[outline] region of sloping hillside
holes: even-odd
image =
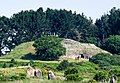
[[[12,51],[6,55],[1,57],[0,58],[10,58],[8,59],[13,58],[18,58],[18,59],[27,54],[30,53],[34,54],[35,52],[35,48],[32,46],[34,42],[25,42],[27,43],[23,43],[17,46],[12,50],[14,51]]]
[[[101,49],[95,46],[94,44],[82,43],[69,39],[64,39],[62,42],[63,45],[66,49],[66,56],[69,57],[70,57],[81,54],[82,53],[86,53],[91,55],[95,55],[95,54],[103,52],[104,53],[108,53],[108,52]],[[17,46],[12,50],[14,51],[12,51],[8,54],[4,56],[0,57],[3,58],[14,58],[19,59],[23,56],[30,53],[34,54],[35,52],[35,48],[32,46],[34,42],[25,42],[27,43],[23,43]]]

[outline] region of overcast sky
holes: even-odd
[[[63,9],[75,11],[78,13],[82,13],[82,12],[88,17],[90,17],[95,20],[96,18],[100,18],[101,14],[102,16],[103,14],[108,12],[111,8],[115,7],[120,8],[120,0],[0,0],[0,16],[4,16],[2,15],[9,17],[13,16],[11,15],[13,14],[21,11],[22,10],[29,10],[31,9],[36,10],[40,7],[43,7],[45,9],[48,7],[54,9]]]

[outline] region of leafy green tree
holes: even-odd
[[[120,36],[118,35],[114,35],[116,36],[111,36],[106,40],[104,48],[110,52],[114,54],[120,54]]]
[[[62,45],[61,42],[63,40],[55,36],[48,36],[44,35],[46,36],[40,36],[42,37],[38,39],[34,42],[33,46],[36,48],[36,55],[39,59],[44,60],[55,60],[59,59],[60,56],[65,54],[66,50]]]
[[[103,16],[99,19],[97,19],[95,24],[98,28],[98,33],[97,34],[99,39],[99,43],[102,47],[103,46],[106,40],[106,38],[107,38],[111,35],[119,35],[120,33],[120,27],[119,29],[120,25],[120,9],[118,9],[115,7],[113,7],[109,12],[108,14],[101,15]]]
[[[90,61],[94,63],[99,65],[101,67],[112,66],[110,65],[120,66],[120,59],[119,61],[120,57],[119,55],[113,55],[115,56],[105,53],[100,53],[98,54],[97,54],[91,58],[90,57]]]

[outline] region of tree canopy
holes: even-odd
[[[110,36],[106,41],[104,47],[105,49],[114,54],[120,54],[120,36],[118,35],[114,35],[116,36]]]
[[[115,8],[115,7],[110,10],[108,14],[105,14],[101,16],[101,18],[96,20],[95,24],[93,24],[93,22],[91,18],[87,18],[83,13],[79,14],[76,14],[76,12],[68,11],[64,9],[62,10],[61,8],[60,10],[47,8],[47,9],[45,12],[41,6],[39,9],[35,11],[33,10],[28,10],[19,12],[8,18],[4,16],[0,17],[0,55],[2,54],[1,51],[5,46],[9,48],[10,50],[16,46],[17,45],[24,42],[33,41],[41,36],[42,34],[47,35],[58,35],[58,37],[63,38],[67,38],[82,42],[93,43],[101,47],[103,47],[107,39],[110,35],[120,35],[120,9]]]
[[[61,41],[62,39],[59,38],[55,36],[41,36],[39,39],[35,40],[34,44],[33,45],[36,49],[36,55],[39,59],[44,60],[55,60],[60,59],[58,58],[62,55],[65,55],[66,51],[66,49],[62,46]]]
[[[105,45],[104,44],[107,38],[111,35],[120,35],[120,9],[118,9],[114,7],[108,12],[110,13],[106,14],[102,15],[103,16],[99,19],[97,19],[95,24],[98,28],[98,32],[97,35],[99,39],[99,43],[100,41],[101,45]]]
[[[91,37],[96,41],[95,33],[93,31],[97,30],[97,27],[93,24],[91,19],[87,19],[85,15],[83,13],[81,14],[72,13],[72,11],[68,11],[64,9],[62,10],[63,9],[58,10],[56,9],[54,10],[49,8],[48,7],[46,11],[43,11],[43,9],[41,6],[37,11],[31,10],[27,11],[29,10],[18,12],[20,13],[12,14],[14,15],[10,17],[12,18],[8,18],[4,16],[2,17],[0,17],[0,45],[1,49],[5,46],[6,46],[10,49],[14,48],[17,45],[24,42],[31,41],[32,41],[38,38],[43,34],[48,35],[57,35],[61,38],[68,38],[83,42],[90,42],[87,40],[92,39],[89,37]]]

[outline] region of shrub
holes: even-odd
[[[24,79],[26,78],[26,74],[22,73],[20,73],[19,76],[19,78],[23,80]]]
[[[120,56],[115,55],[113,56],[109,54],[104,53],[100,53],[96,55],[89,59],[91,60],[88,60],[96,64],[97,64],[101,67],[113,65],[118,66],[120,66]]]
[[[14,67],[14,65],[15,64],[11,63],[10,62],[9,67]]]
[[[77,63],[76,62],[73,62],[69,63],[69,66],[72,67],[76,67],[77,65]]]
[[[99,53],[94,56],[91,56],[93,57],[88,60],[97,64],[100,62],[98,61],[102,61],[100,60],[105,61],[107,60],[109,63],[111,60],[111,55],[107,53]]]
[[[87,82],[89,83],[98,83],[96,80],[92,79]]]
[[[5,64],[4,62],[2,68],[6,68],[7,66],[6,62]]]
[[[10,81],[11,80],[10,77],[6,76],[0,76],[0,81]]]
[[[15,74],[16,75],[5,76],[2,74],[0,74],[0,81],[11,81],[18,80],[22,80],[26,78],[26,74],[20,73],[19,75]]]
[[[77,69],[75,68],[71,68],[67,69],[64,73],[64,74],[67,79],[68,80],[70,80],[79,81],[83,79],[78,75],[79,73]]]
[[[78,70],[75,68],[70,68],[68,69],[64,72],[65,76],[71,74],[78,74]]]
[[[16,63],[15,59],[13,57],[11,60],[11,63]]]
[[[96,74],[93,79],[97,80],[95,81],[100,81],[107,80],[109,76],[109,73],[105,71],[100,71],[97,73]]]
[[[77,74],[71,74],[66,76],[67,80],[80,81],[84,79]]]
[[[10,77],[10,80],[14,81],[15,80],[20,80],[19,76],[15,75],[14,75]],[[8,80],[9,80],[9,79],[8,78]]]
[[[110,72],[110,75],[114,75],[120,77],[120,68],[114,68],[116,69],[112,69]]]
[[[57,67],[56,69],[59,70],[65,70],[69,67],[69,63],[68,60],[63,60]]]

